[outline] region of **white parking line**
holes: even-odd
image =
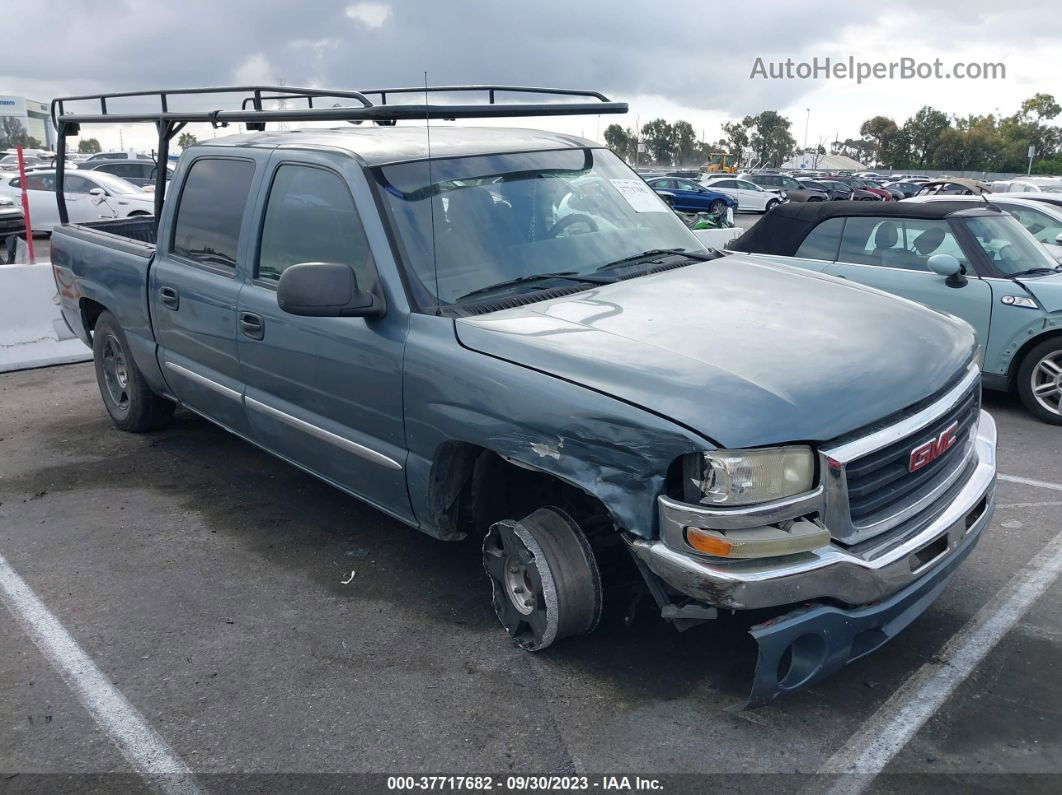
[[[54,616],[0,554],[0,599],[31,638],[44,656],[71,688],[88,711],[129,762],[152,787],[161,792],[189,794],[201,792],[192,772],[161,737],[111,683]]]
[[[898,689],[842,748],[825,762],[819,772],[823,774],[843,774],[828,792],[832,795],[860,793],[873,782],[874,777],[894,758],[994,647],[1062,573],[1062,532],[1042,549],[945,645],[939,656],[943,663],[926,663]]]
[[[1062,484],[1059,484],[1010,475],[998,474],[997,479],[1001,481],[1027,485],[1046,489],[1062,491]]]

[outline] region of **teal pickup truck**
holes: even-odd
[[[1012,216],[989,204],[945,202],[866,205],[858,202],[785,205],[774,210],[730,246],[731,250],[767,256],[772,260],[850,280],[898,295],[968,321],[978,337],[984,387],[1017,392],[1027,409],[1044,422],[1062,425],[1062,267]]]

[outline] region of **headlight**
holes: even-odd
[[[807,445],[743,450],[720,450],[687,456],[683,462],[686,501],[715,505],[746,505],[770,501],[796,495],[811,490],[814,484],[815,462],[811,448]]]

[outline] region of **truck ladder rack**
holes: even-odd
[[[157,159],[161,164],[156,179],[154,211],[157,225],[164,203],[169,142],[189,123],[209,123],[216,128],[242,122],[252,131],[264,131],[266,122],[319,121],[375,122],[382,125],[392,125],[399,120],[443,120],[627,113],[627,103],[613,102],[600,92],[571,89],[501,85],[464,85],[380,88],[357,91],[260,85],[122,92],[53,98],[50,108],[51,119],[58,132],[56,173],[58,210],[61,223],[69,223],[63,190],[67,136],[78,135],[82,124],[154,123],[158,133]],[[237,95],[238,107],[207,110],[175,110],[170,108],[170,98],[193,95]],[[430,103],[431,95],[482,93],[487,101],[468,104]],[[146,112],[115,111],[109,100],[149,99],[156,107]],[[547,101],[497,102],[498,94],[546,97]],[[424,97],[424,103],[388,104],[388,98],[409,95]],[[97,103],[99,108],[89,112],[70,112],[69,103]],[[307,106],[290,108],[286,104],[304,101]],[[353,100],[352,105],[335,105],[336,100]],[[264,103],[281,103],[283,107],[267,109]],[[331,100],[332,106],[322,106],[323,100]]]

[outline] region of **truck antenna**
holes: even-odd
[[[437,252],[435,220],[434,213],[435,198],[434,193],[434,184],[432,178],[430,128],[428,72],[424,70],[424,86],[427,156],[428,196],[431,228],[433,268],[435,277],[436,315],[441,314],[440,305]]]

